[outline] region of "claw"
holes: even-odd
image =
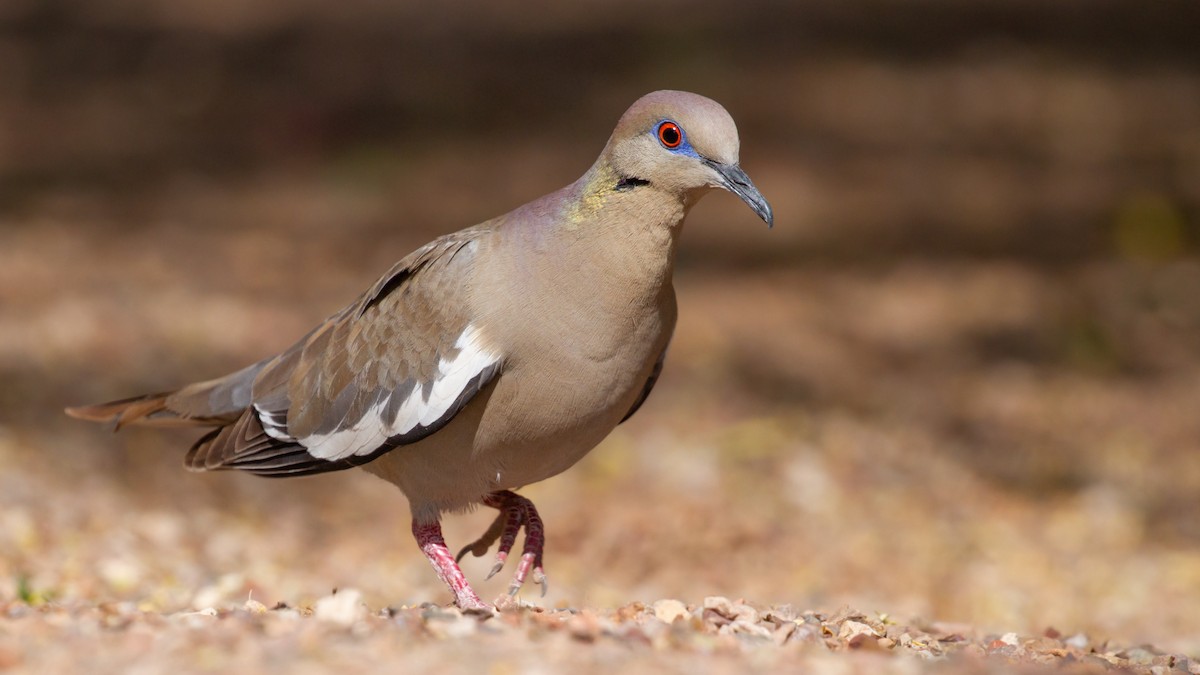
[[[495,562],[487,575],[489,580],[502,570],[519,533],[523,529],[525,533],[524,549],[507,592],[508,597],[516,596],[532,569],[534,582],[539,584],[542,597],[546,595],[548,586],[542,564],[542,554],[544,535],[542,522],[533,504],[527,499],[509,491],[500,491],[485,496],[482,503],[489,507],[498,509],[500,513],[485,533],[478,539],[462,549],[459,554],[459,560],[469,551],[478,557],[483,555],[494,542],[499,541]]]
[[[506,562],[507,554],[503,553],[497,553],[497,559],[485,579],[489,580],[502,570]]]
[[[465,546],[456,554],[455,559],[456,563],[460,563],[469,551],[476,557],[480,557],[481,554],[477,552],[473,544],[469,544]]]
[[[501,534],[505,528],[506,522],[506,514],[502,510],[485,532],[476,540],[464,546],[456,556],[456,562],[460,562],[467,552],[471,552],[476,557],[481,557],[487,553],[493,543],[500,538]]]

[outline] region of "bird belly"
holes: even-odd
[[[439,512],[461,510],[477,502],[486,493],[502,489],[512,489],[543,480],[570,468],[608,435],[638,399],[670,332],[649,327],[654,333],[615,347],[610,359],[594,360],[577,352],[548,349],[535,352],[539,357],[512,364],[489,386],[479,393],[446,427],[424,440],[389,451],[363,468],[397,485],[408,497],[415,516],[434,517]]]
[[[673,294],[669,302],[652,304],[628,324],[605,312],[581,313],[580,322],[590,325],[571,326],[571,330],[544,333],[539,343],[521,351],[526,358],[510,364],[497,382],[475,445],[480,457],[499,467],[501,488],[512,488],[542,480],[570,468],[599,443],[621,422],[643,391],[656,362],[668,342],[674,323]],[[586,336],[586,338],[564,343],[558,335]]]

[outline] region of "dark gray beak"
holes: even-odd
[[[771,227],[773,226],[773,213],[769,204],[752,182],[746,173],[736,164],[722,164],[705,158],[704,163],[714,169],[720,177],[721,186],[738,196],[753,209],[755,213]]]

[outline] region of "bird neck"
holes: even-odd
[[[633,267],[657,277],[659,281],[668,280],[674,261],[676,246],[684,218],[695,200],[691,194],[680,195],[660,187],[642,177],[622,175],[603,157],[575,184],[572,197],[567,203],[562,234],[589,248],[598,260],[609,260],[622,269]]]
[[[591,230],[602,233],[614,226],[625,236],[630,229],[668,230],[673,238],[678,232],[687,213],[695,199],[689,194],[681,194],[665,189],[642,176],[626,175],[620,171],[603,155],[573,187],[565,215],[565,226],[569,229],[580,229],[586,222]]]

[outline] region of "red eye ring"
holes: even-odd
[[[669,149],[675,149],[681,145],[683,138],[683,133],[679,126],[673,122],[667,121],[659,125],[657,134],[660,142],[663,146]]]

